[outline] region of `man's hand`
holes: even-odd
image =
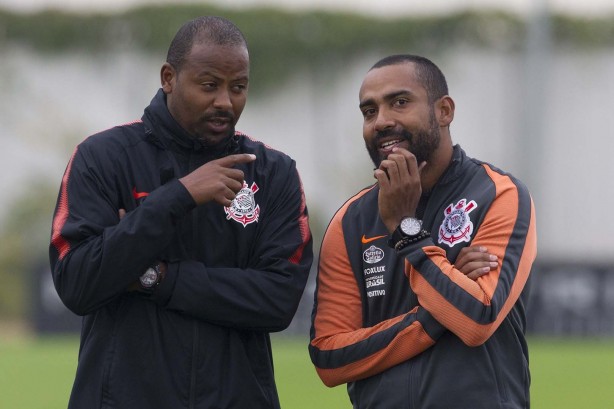
[[[455,267],[469,278],[475,281],[478,278],[486,274],[499,266],[497,255],[489,254],[487,248],[483,246],[471,246],[461,249],[455,263]]]
[[[207,202],[214,201],[224,206],[230,206],[232,201],[243,186],[244,176],[243,171],[233,168],[236,164],[249,163],[255,160],[256,156],[252,154],[236,154],[208,162],[179,180],[186,188],[192,196],[196,203],[200,205]]]
[[[380,189],[379,193],[378,202],[380,217],[390,232],[394,231],[403,217],[414,216],[422,193],[420,174],[427,162],[418,164],[414,155],[406,149],[400,148],[394,148],[392,153],[388,155],[387,159],[383,160],[378,168],[374,173],[375,178],[378,180]]]

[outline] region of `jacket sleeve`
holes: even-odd
[[[458,270],[447,260],[444,250],[434,245],[408,249],[406,255],[406,273],[410,279],[411,287],[418,297],[419,303],[435,317],[435,319],[456,335],[469,346],[481,345],[493,334],[510,311],[518,299],[528,279],[532,264],[536,256],[536,241],[535,212],[531,197],[523,185],[507,176],[494,172],[485,166],[496,187],[495,199],[489,208],[474,237],[471,245],[482,245],[488,248],[489,253],[496,254],[501,262],[498,268],[474,281],[468,278]]]
[[[268,181],[275,184],[275,195],[268,198],[267,212],[260,215],[258,237],[254,245],[252,264],[244,268],[209,267],[198,261],[185,260],[169,264],[169,272],[155,297],[155,301],[165,307],[217,325],[256,330],[281,331],[289,325],[295,313],[305,287],[313,259],[311,234],[309,228],[305,197],[299,175],[292,160],[292,165],[280,172],[284,177]]]
[[[119,216],[120,201],[115,183],[115,176],[112,164],[105,155],[93,154],[87,144],[81,144],[74,152],[64,173],[54,214],[49,251],[54,284],[60,297],[66,306],[76,314],[85,315],[101,307],[122,293],[156,260],[156,256],[167,246],[178,220],[193,208],[195,204],[188,192],[178,181],[174,181],[151,192],[142,205],[131,211],[120,221]]]
[[[425,309],[417,307],[402,315],[383,321],[372,327],[363,327],[362,306],[361,297],[345,244],[344,235],[342,228],[342,218],[348,204],[335,215],[328,228],[322,244],[313,312],[309,350],[311,359],[323,383],[328,386],[334,386],[372,376],[413,357],[432,346],[445,330]]]

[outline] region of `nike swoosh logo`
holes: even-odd
[[[363,233],[363,235],[360,241],[364,244],[366,244],[379,239],[387,237],[386,235],[376,236],[368,238],[367,239]]]
[[[134,198],[135,199],[137,200],[147,196],[150,194],[147,192],[138,192],[137,193],[136,188],[135,186],[132,190],[132,194]]]

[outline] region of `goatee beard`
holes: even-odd
[[[425,161],[428,163],[439,146],[439,142],[441,139],[441,134],[439,131],[439,125],[435,116],[435,111],[431,109],[429,121],[430,129],[419,129],[413,133],[404,128],[391,128],[385,129],[376,133],[371,144],[366,146],[376,170],[385,158],[379,152],[379,141],[383,138],[388,138],[392,136],[407,142],[410,152],[414,154],[419,164]]]
[[[418,164],[430,160],[433,154],[439,146],[441,137],[439,128],[434,118],[431,118],[431,128],[428,130],[419,130],[413,133],[404,128],[386,129],[376,133],[371,144],[366,146],[371,159],[377,169],[386,157],[381,156],[378,148],[382,138],[394,137],[407,142],[409,151],[416,156]]]

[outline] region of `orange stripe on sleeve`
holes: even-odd
[[[315,312],[310,350],[318,374],[326,386],[334,386],[370,376],[400,363],[418,354],[433,345],[434,341],[425,331],[420,322],[410,320],[406,323],[401,322],[411,314],[415,314],[418,308],[405,314],[379,323],[373,327],[364,328],[363,324],[361,295],[349,260],[342,227],[342,220],[351,201],[338,211],[327,229],[321,248],[315,304]],[[375,338],[387,331],[391,331],[386,336],[392,338],[388,343]],[[327,362],[328,367],[319,367],[316,363],[321,359]],[[347,355],[359,357],[355,359],[348,359]],[[341,357],[339,362],[330,363]],[[364,353],[365,350],[373,352]]]
[[[331,387],[365,378],[380,373],[413,357],[424,351],[435,343],[424,330],[417,320],[416,322],[402,331],[384,348],[365,358],[340,367],[330,369],[316,368],[317,373],[325,385]],[[342,342],[356,341],[367,338],[368,336],[383,330],[405,318],[401,316],[384,322],[379,325],[370,328],[366,328],[356,333],[349,333]],[[319,342],[315,339],[312,345],[319,346]],[[412,312],[416,312],[419,307],[416,307]],[[328,346],[334,346],[333,342]]]

